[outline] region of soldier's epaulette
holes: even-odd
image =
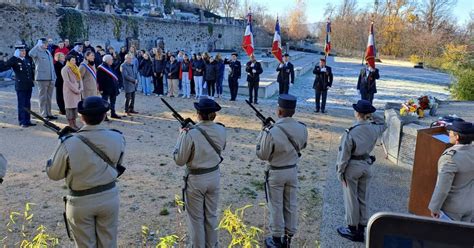
[[[450,151],[446,151],[441,155],[445,155],[454,156],[456,154],[456,150],[448,150]]]
[[[120,134],[124,134],[122,132],[116,129],[110,129],[110,131],[112,131],[116,132]]]
[[[298,122],[304,126],[306,126],[306,124],[302,122],[298,121]]]
[[[378,123],[374,121],[372,122],[371,123],[371,124],[378,125],[384,125],[384,123]]]
[[[66,135],[65,135],[61,137],[60,136],[61,143],[65,143],[63,142],[74,135],[72,134],[68,134]]]
[[[221,123],[217,122],[215,123],[219,125],[220,125],[224,127],[225,127],[225,125]]]

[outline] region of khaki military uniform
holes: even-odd
[[[46,170],[49,178],[53,180],[60,180],[65,178],[70,194],[67,198],[66,212],[69,225],[77,247],[117,247],[117,234],[119,207],[119,190],[113,185],[118,175],[116,169],[109,165],[83,142],[75,136],[80,135],[86,138],[101,150],[116,164],[121,164],[125,147],[125,141],[123,135],[119,132],[107,129],[100,125],[94,126],[85,125],[77,134],[63,137],[48,163]],[[73,196],[73,192],[80,192],[102,186],[112,184],[113,187],[104,191],[83,196]]]
[[[436,186],[429,205],[429,209],[433,212],[438,212],[441,210],[452,219],[457,221],[474,222],[474,145],[463,145],[459,144],[447,149],[440,158],[438,162],[438,166],[439,172]]]
[[[186,165],[187,169],[186,173],[185,200],[185,204],[188,216],[188,225],[191,246],[195,248],[203,248],[218,247],[218,237],[216,228],[218,224],[217,209],[219,200],[220,174],[218,166],[221,162],[221,157],[209,143],[205,137],[197,128],[204,130],[216,146],[219,151],[224,151],[226,143],[226,131],[223,125],[209,121],[203,121],[186,131],[182,131],[178,138],[174,153],[174,159],[177,165],[181,166]]]
[[[270,226],[272,237],[281,237],[286,233],[293,236],[297,230],[298,217],[297,194],[298,187],[297,168],[296,166],[299,160],[299,155],[295,148],[289,140],[288,136],[281,130],[285,130],[291,137],[299,151],[305,148],[307,144],[308,133],[305,125],[292,118],[280,118],[273,126],[266,128],[260,133],[256,150],[257,157],[270,163],[267,169],[267,189],[271,219],[270,217]]]
[[[386,129],[383,119],[375,115],[375,122],[365,121],[357,121],[351,128],[346,130],[342,137],[336,164],[339,179],[346,184],[343,187],[345,212],[346,212],[345,219],[349,226],[354,226],[361,225],[366,226],[368,221],[367,206],[367,201],[368,195],[367,190],[367,186],[371,177],[370,167],[373,162],[369,156],[369,154],[374,148],[378,139]]]

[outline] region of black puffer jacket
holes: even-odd
[[[139,72],[141,76],[146,77],[152,77],[153,75],[153,62],[149,59],[143,59],[140,61],[139,68]]]
[[[217,62],[215,61],[211,62],[213,63],[207,63],[205,69],[205,80],[208,81],[213,81],[217,80],[219,73],[219,66]]]

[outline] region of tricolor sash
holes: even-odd
[[[105,72],[110,76],[116,81],[118,81],[118,77],[115,75],[113,71],[112,72],[109,68],[102,66],[104,65],[99,65],[98,68],[99,69],[103,70]]]
[[[92,75],[95,80],[97,79],[96,77],[96,73],[95,69],[88,64],[84,63],[80,64],[85,67]]]

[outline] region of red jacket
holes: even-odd
[[[56,62],[56,60],[54,58],[55,58],[55,54],[59,53],[63,53],[65,57],[66,56],[67,56],[69,52],[69,49],[67,47],[63,47],[62,49],[58,47],[59,48],[56,48],[53,55],[54,62]]]
[[[189,60],[188,63],[188,68],[189,66],[188,72],[188,76],[189,80],[192,80],[193,76],[192,73],[193,75],[192,71],[193,72],[192,68],[192,64]],[[182,63],[184,63],[184,61],[180,63],[179,70],[179,79],[182,80],[182,72],[183,74],[182,67]]]

